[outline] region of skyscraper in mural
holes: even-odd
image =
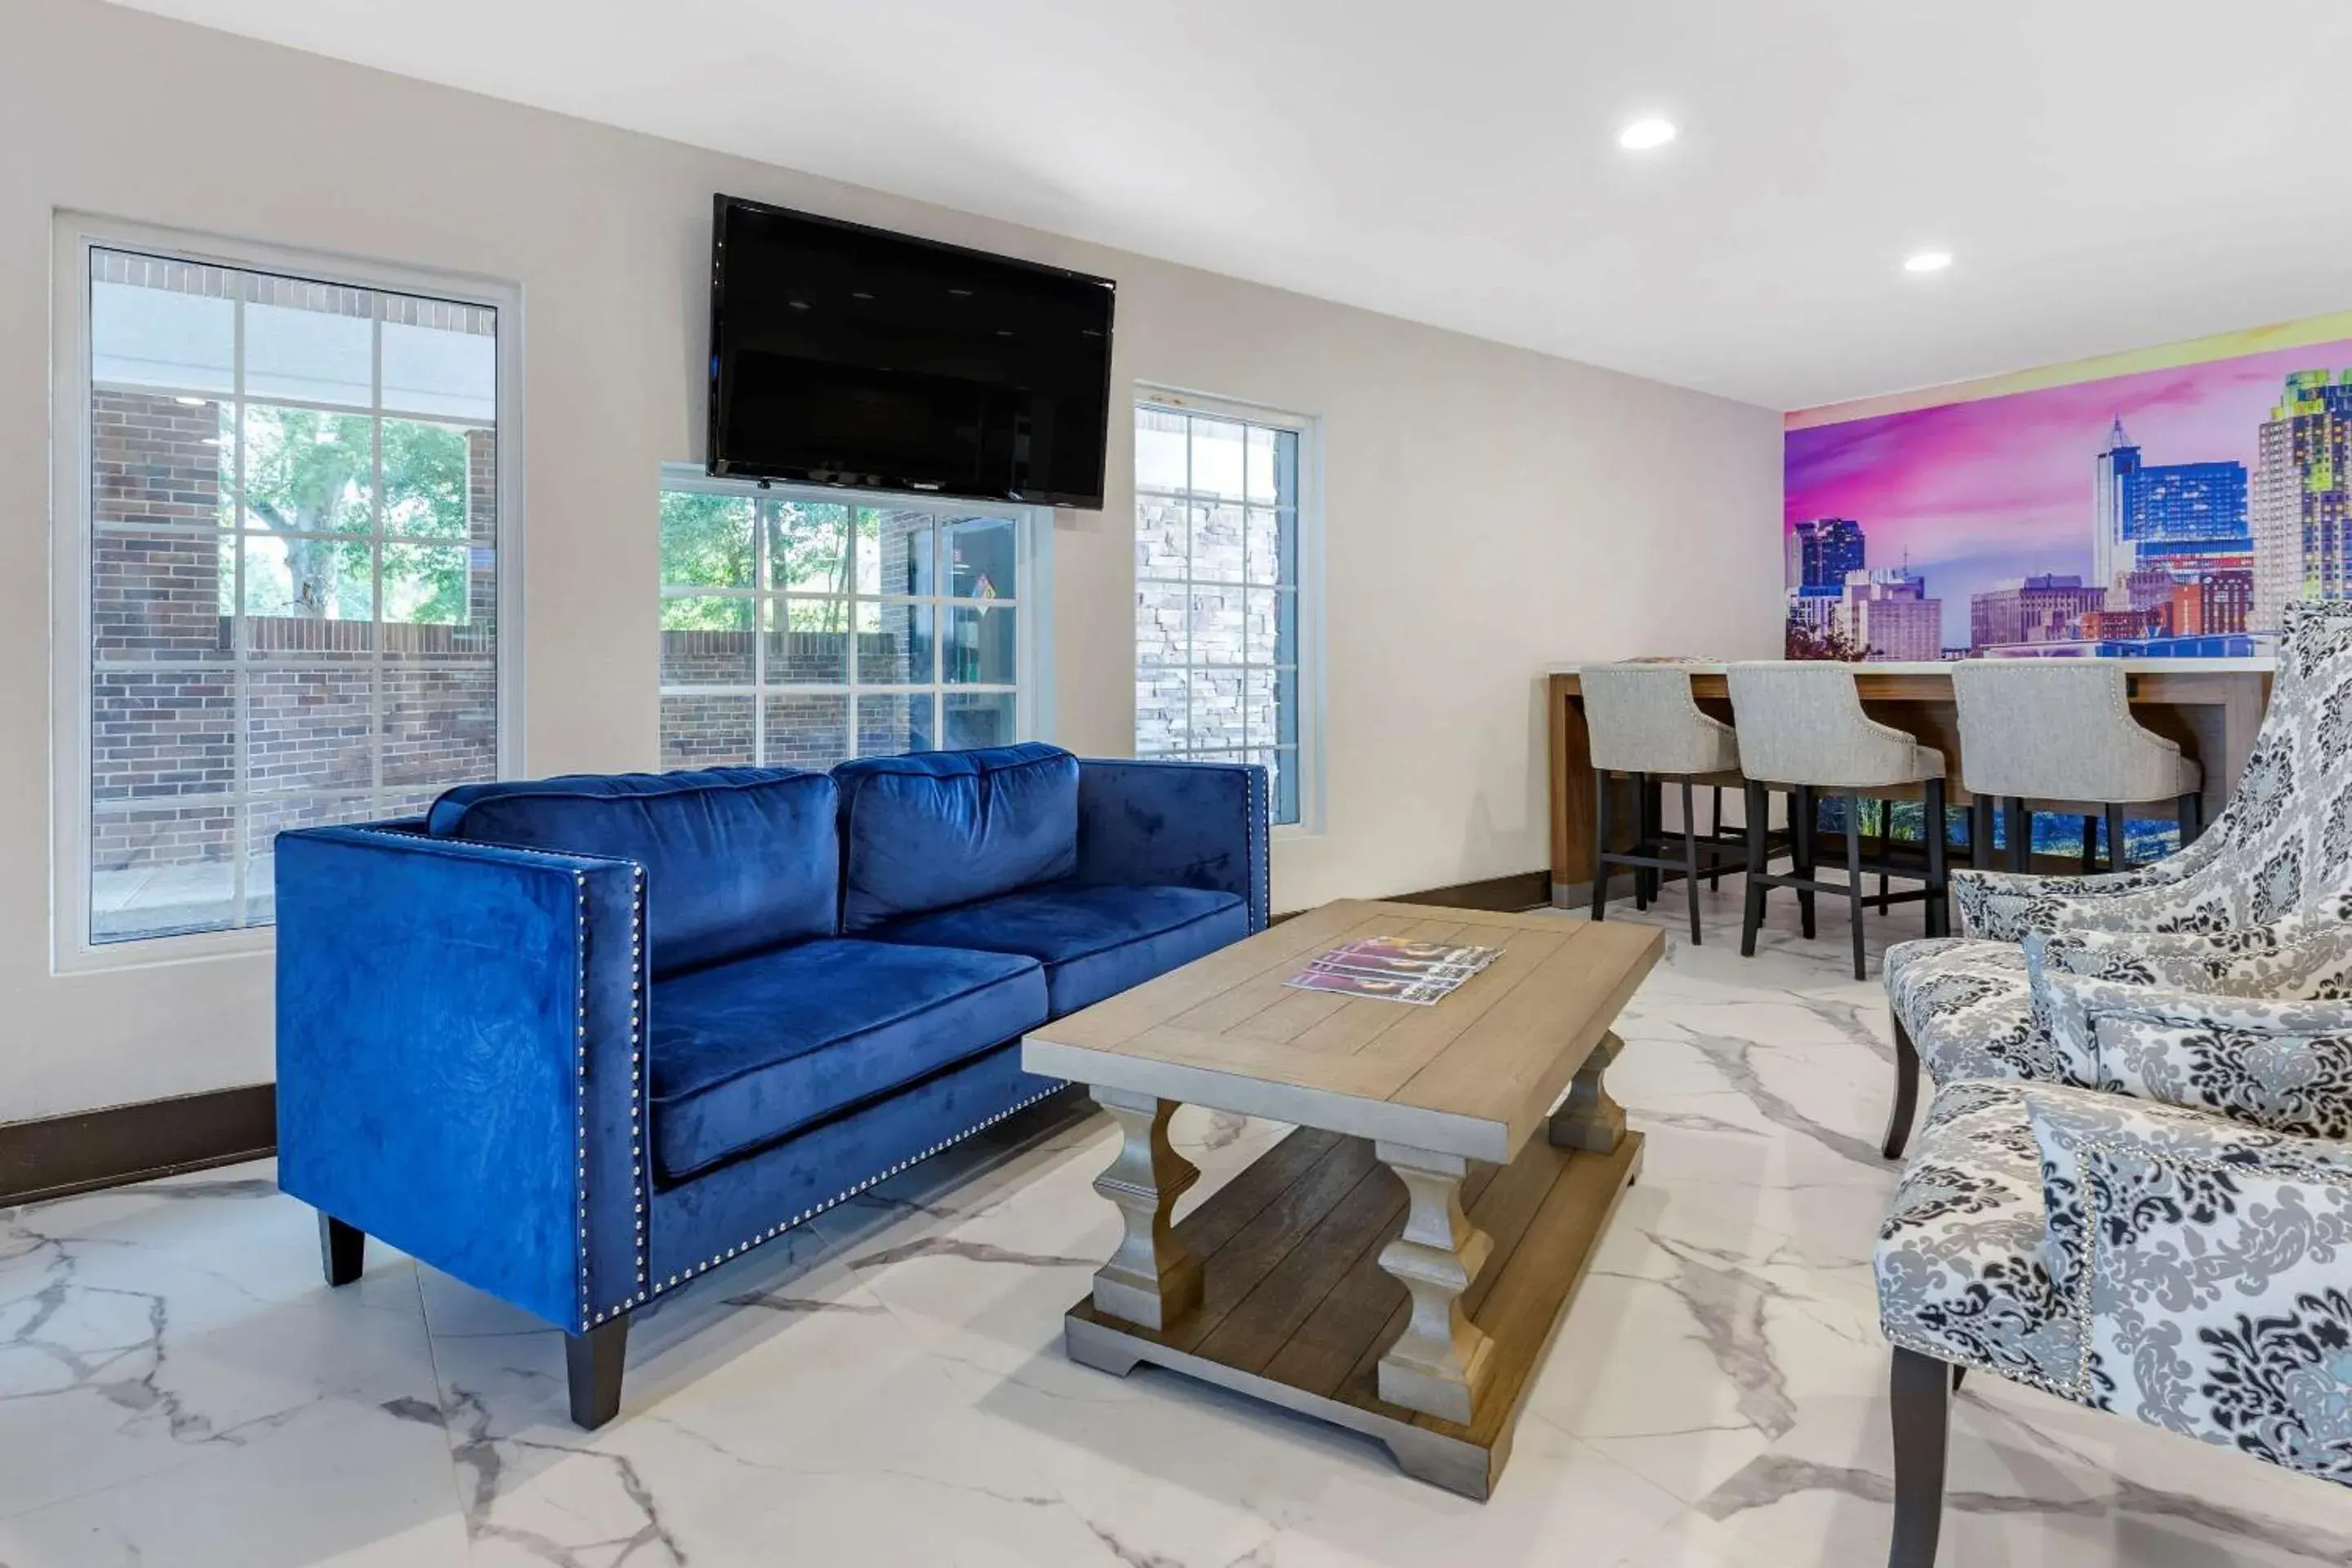
[[[2352,598],[2352,375],[2315,369],[2287,374],[2282,395],[2261,427],[2250,511],[2253,540],[2253,584],[2251,630],[2276,631],[2285,605],[2301,598]]]
[[[1815,589],[1814,596],[1834,597],[1841,594],[1851,574],[1866,567],[1865,538],[1859,523],[1853,519],[1830,517],[1795,522],[1789,537],[1788,587],[1792,590]]]
[[[2248,516],[2248,479],[2245,465],[2230,460],[2146,465],[2117,415],[2094,463],[2092,585],[2110,589],[2122,598],[2127,579],[2145,571],[2165,570],[2180,576],[2250,567],[2252,550]]]

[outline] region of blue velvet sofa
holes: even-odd
[[[1037,745],[858,760],[826,773],[740,768],[483,784],[448,791],[422,820],[288,832],[277,840],[279,1184],[318,1209],[329,1282],[356,1279],[370,1234],[565,1331],[573,1420],[593,1428],[615,1414],[629,1315],[666,1292],[1063,1086],[1022,1071],[1016,1044],[1025,1031],[1264,928],[1267,916],[1267,800],[1263,769],[1225,764],[1082,760]]]

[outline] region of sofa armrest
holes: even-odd
[[[2247,1129],[2213,1117],[2084,1090],[2036,1087],[2025,1096],[2032,1134],[2042,1162],[2046,1225],[2042,1260],[2081,1336],[2075,1397],[2155,1426],[2340,1482],[2351,1482],[2352,1329],[2352,1145]]]
[[[1191,762],[1080,759],[1076,880],[1090,884],[1182,886],[1231,892],[1244,900],[1252,932],[1265,928],[1270,911],[1267,772],[1255,764]]]
[[[2330,1139],[2352,1137],[2352,1002],[2277,1000],[2119,984],[2035,965],[2030,975],[2036,1019],[2049,1031],[2060,1058],[2082,1066],[2088,1087],[2156,1104],[2180,1107],[2287,1134]]]
[[[281,834],[277,842],[277,1039],[280,1184],[289,1194],[453,1275],[576,1333],[626,1310],[645,1297],[646,1189],[644,874],[635,862],[443,839],[380,827],[333,827]]]

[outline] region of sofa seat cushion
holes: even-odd
[[[633,860],[645,868],[650,969],[656,979],[798,941],[837,934],[839,858],[836,788],[828,774],[788,769],[723,768],[654,774],[588,774],[466,785],[446,792],[433,805],[427,825],[432,836]]]
[[[1243,899],[1228,892],[1166,886],[1087,886],[1061,882],[896,921],[864,933],[872,940],[1024,955],[1044,964],[1049,1013],[1057,1017],[1105,998],[1248,935],[1248,912]]]
[[[1046,744],[1033,744],[859,759],[836,766],[833,775],[839,788],[844,887],[842,931],[854,934],[904,916],[961,905],[1071,876],[1077,868],[1078,765],[1072,754]]]
[[[1045,1019],[1045,984],[1037,962],[1016,955],[827,938],[756,955],[660,982],[652,987],[646,1025],[653,1149],[656,1179],[673,1184],[733,1157],[767,1146],[812,1123],[1012,1039]]]

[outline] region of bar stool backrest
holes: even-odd
[[[2139,725],[2128,713],[2126,673],[2112,659],[2030,658],[1959,660],[1949,667],[1956,699],[1963,783],[1972,795],[2135,804],[2173,798],[2180,790],[2179,746]]]
[[[1744,772],[1749,778],[1775,784],[1815,785],[1832,789],[1885,786],[1916,782],[1925,776],[1914,736],[1870,719],[1863,708],[1852,665],[1832,661],[1759,661],[1729,664],[1727,680],[1740,741]]]
[[[1696,706],[1686,669],[1668,664],[1610,664],[1581,667],[1578,674],[1588,727],[1591,756],[1594,768],[1621,773],[1689,775],[1731,771],[1739,765],[1734,728],[1706,714]]]

